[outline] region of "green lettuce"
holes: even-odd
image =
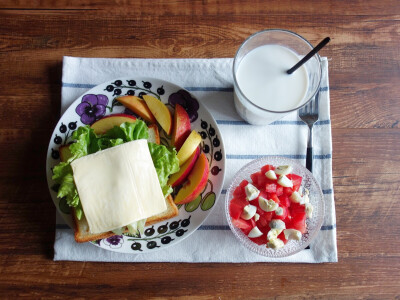
[[[65,197],[68,205],[75,208],[77,218],[80,220],[83,213],[78,193],[74,182],[72,169],[70,163],[74,160],[84,156],[134,140],[143,139],[148,139],[148,128],[144,122],[137,119],[134,123],[126,122],[118,126],[114,127],[102,135],[96,135],[90,126],[80,126],[72,135],[72,139],[76,141],[70,145],[69,148],[71,155],[66,162],[62,162],[53,168],[53,179],[59,186],[57,197],[61,198]],[[172,192],[172,188],[167,183],[169,175],[179,171],[179,163],[175,149],[160,145],[148,143],[151,155],[164,196],[166,196]]]
[[[148,143],[149,148],[150,152],[157,174],[164,196],[169,195],[172,191],[171,186],[167,184],[168,178],[170,175],[179,171],[179,162],[175,148],[167,148],[166,146],[153,143]]]

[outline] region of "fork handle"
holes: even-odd
[[[312,174],[313,160],[313,148],[311,147],[307,147],[306,162],[306,167]]]

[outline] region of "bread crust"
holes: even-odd
[[[74,235],[76,242],[83,243],[93,241],[110,237],[116,234],[110,231],[98,234],[94,234],[90,233],[88,225],[86,219],[83,215],[81,220],[78,220],[76,216],[75,210],[76,209],[72,208],[72,218],[73,216],[75,234]],[[166,198],[167,210],[161,213],[151,217],[146,220],[145,226],[152,225],[172,218],[178,215],[179,211],[170,194]]]
[[[75,238],[76,242],[81,243],[89,242],[110,237],[116,234],[110,231],[98,234],[94,234],[90,233],[88,224],[84,215],[83,215],[81,220],[77,219],[75,210],[76,209],[72,208],[72,216],[74,224]],[[179,213],[177,206],[175,204],[171,195],[166,197],[167,210],[161,213],[151,217],[146,220],[145,226],[153,225],[154,224],[165,221],[178,215]],[[160,145],[160,137],[158,128],[156,124],[148,124],[149,132],[149,141]],[[61,157],[61,161],[67,161],[66,157]],[[70,147],[68,145],[64,147]]]

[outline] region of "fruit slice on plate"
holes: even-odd
[[[128,122],[132,123],[136,121],[136,117],[130,115],[124,114],[115,114],[111,115],[108,115],[97,121],[92,124],[91,127],[97,135],[98,134],[103,134],[114,127],[115,126],[120,126],[123,122]]]
[[[179,165],[182,166],[189,158],[194,152],[200,143],[202,139],[200,135],[200,134],[193,130],[187,138],[178,152],[177,156],[179,160]]]
[[[128,96],[122,96],[115,99],[139,116],[144,120],[151,123],[156,123],[156,120],[145,102],[145,101],[136,96],[132,96],[126,95]]]
[[[170,135],[172,131],[172,117],[171,113],[166,105],[159,100],[153,97],[148,95],[144,95],[143,98],[151,112],[154,116],[157,121],[167,134],[168,135]]]
[[[93,123],[91,127],[96,134],[103,134],[115,126],[119,126],[125,122],[129,122],[133,123],[137,120],[136,117],[130,115],[124,114],[112,114],[114,115],[109,115]],[[148,126],[149,137],[148,141],[153,143],[160,144],[160,138],[158,128],[156,124],[152,124]]]
[[[160,144],[160,137],[158,127],[156,124],[152,124],[148,126],[148,132],[149,134],[148,141],[151,142],[158,144]]]
[[[206,156],[203,152],[197,160],[193,168],[188,176],[187,181],[179,191],[175,198],[174,202],[177,204],[183,204],[188,203],[196,199],[197,196],[202,192],[206,185],[208,180],[209,172],[209,163]]]
[[[200,149],[198,146],[195,151],[189,158],[180,168],[180,170],[176,173],[172,174],[167,183],[173,187],[177,186],[184,182],[185,178],[186,179],[193,168],[195,164],[200,153]]]
[[[184,108],[180,105],[176,103],[175,107],[173,124],[172,137],[172,145],[175,146],[178,151],[181,147],[187,138],[190,134],[191,130],[191,126],[190,121],[188,114]]]
[[[61,162],[67,162],[67,161],[72,155],[70,150],[69,149],[69,145],[63,145],[59,147],[60,158]]]

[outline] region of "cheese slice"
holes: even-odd
[[[125,226],[136,221],[147,218],[167,210],[166,204],[151,157],[146,140],[142,139],[126,143],[74,160],[71,164],[74,178],[84,213],[89,225],[90,233],[101,233]]]

